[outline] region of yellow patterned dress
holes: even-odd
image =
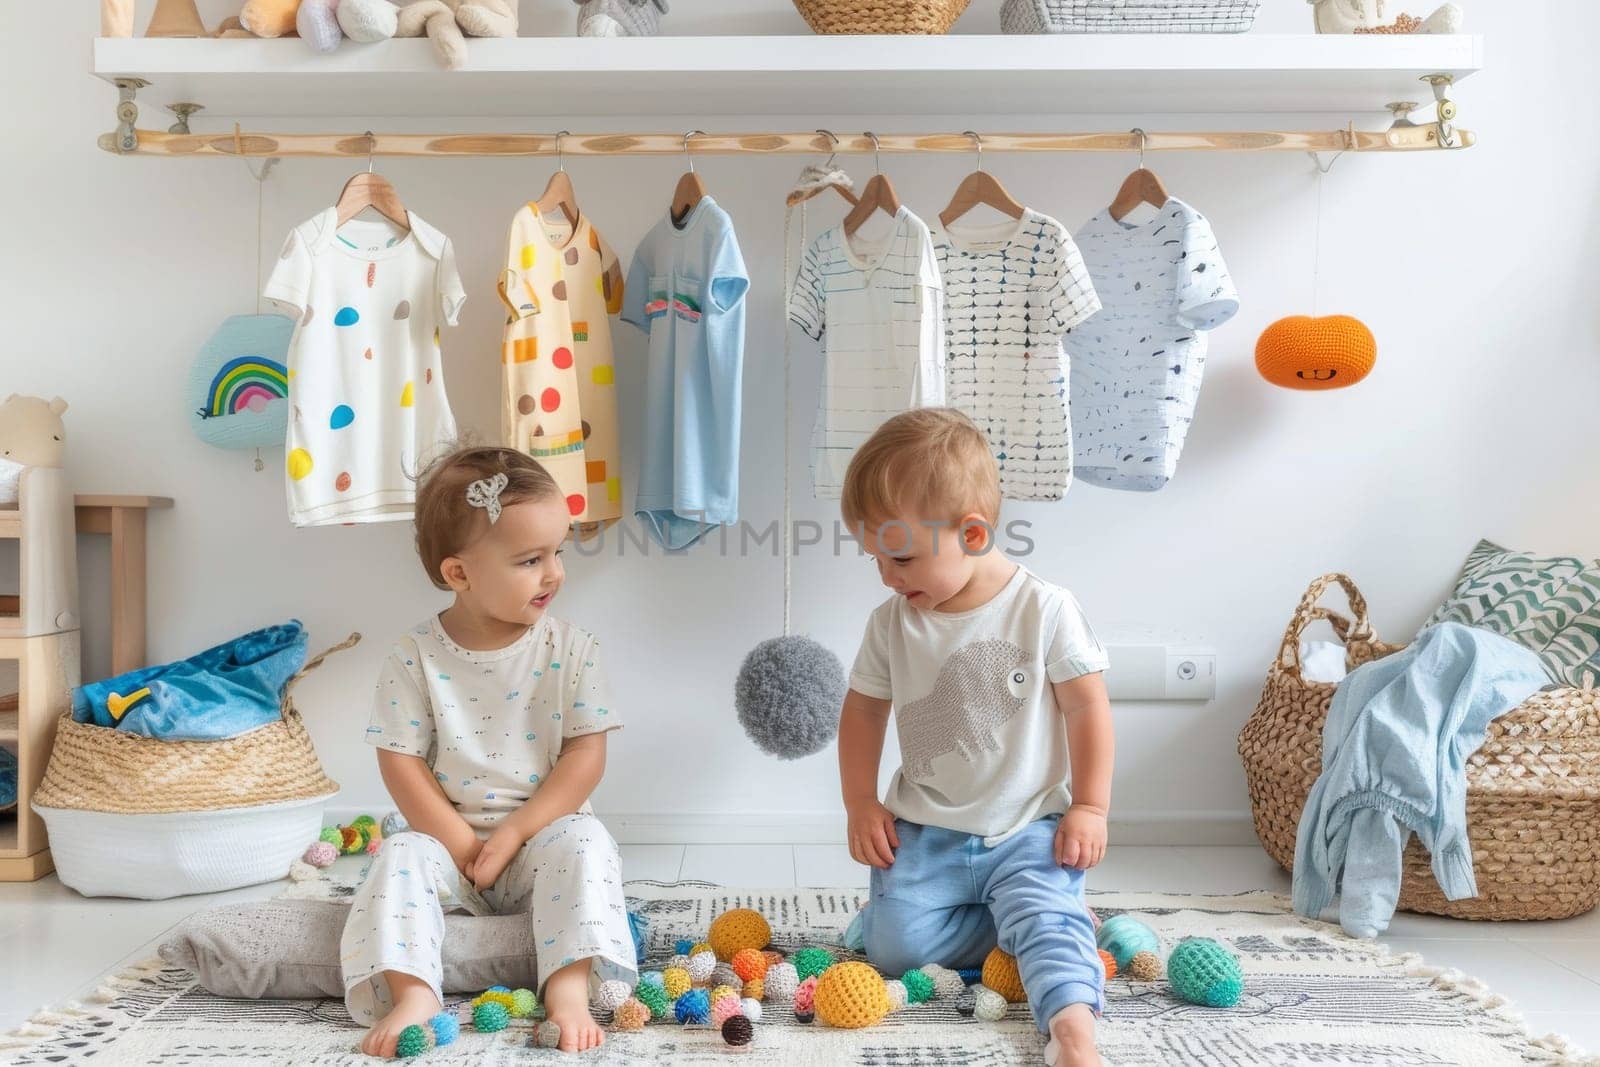
[[[532,202],[517,211],[510,229],[507,265],[500,275],[499,292],[508,312],[502,355],[502,436],[505,443],[537,459],[556,480],[569,506],[576,535],[588,538],[623,515],[615,376],[609,317],[622,308],[624,280],[616,255],[582,214],[573,226],[562,214],[544,218]]]

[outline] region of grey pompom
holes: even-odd
[[[845,673],[838,657],[819,643],[804,636],[786,636],[763,641],[747,655],[736,682],[735,697],[738,719],[753,742],[764,751],[787,761],[811,755],[826,747],[837,734],[840,712],[846,689]]]

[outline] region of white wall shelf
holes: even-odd
[[[549,117],[760,114],[801,115],[1261,114],[1381,115],[1391,100],[1430,101],[1432,91],[1417,78],[1438,71],[1460,80],[1482,68],[1483,42],[1478,36],[1341,36],[1246,34],[1238,35],[1156,35],[876,37],[668,37],[633,39],[525,38],[469,41],[469,66],[456,72],[440,69],[427,40],[399,40],[364,47],[347,42],[332,56],[313,55],[300,40],[238,40],[99,38],[94,42],[93,73],[108,81],[134,76],[152,83],[138,96],[142,106],[188,101],[205,105],[204,117]]]

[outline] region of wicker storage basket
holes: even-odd
[[[52,854],[63,882],[87,895],[157,897],[213,891],[282,877],[319,830],[322,807],[339,787],[326,776],[291,697],[296,683],[333,653],[353,646],[360,638],[356,635],[309,661],[284,687],[281,720],[221,741],[165,741],[74,721],[69,713],[60,719],[51,756],[33,803],[51,833]]]
[[[947,34],[971,0],[794,0],[796,8],[814,32],[821,34]]]
[[[1009,34],[1082,33],[1243,33],[1251,29],[1260,0],[1005,0],[1001,10],[1002,31]]]
[[[1484,745],[1468,760],[1466,814],[1479,897],[1447,902],[1431,873],[1428,854],[1413,836],[1405,852],[1400,909],[1478,920],[1562,919],[1592,910],[1600,900],[1596,845],[1600,832],[1600,690],[1561,688],[1541,692],[1491,723]],[[1366,602],[1349,576],[1331,573],[1312,582],[1288,626],[1257,708],[1238,736],[1257,834],[1269,855],[1286,869],[1292,869],[1300,814],[1321,768],[1322,732],[1337,685],[1305,680],[1300,671],[1299,644],[1303,630],[1315,620],[1326,619],[1346,646],[1348,666],[1355,667],[1403,648],[1380,641],[1371,627]],[[1344,588],[1350,603],[1351,619],[1319,606],[1321,595],[1335,582]]]

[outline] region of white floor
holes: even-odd
[[[278,883],[206,897],[147,902],[85,899],[66,889],[53,876],[32,884],[0,884],[0,1031],[17,1026],[39,1007],[84,995],[101,974],[152,954],[167,930],[189,914],[211,904],[273,897],[282,890]],[[1562,922],[1530,924],[1470,923],[1403,914],[1397,917],[1386,940],[1394,949],[1417,952],[1436,965],[1455,967],[1478,978],[1520,1006],[1535,1032],[1560,1031],[1591,1050],[1600,1050],[1600,914]],[[805,845],[624,845],[623,866],[629,878],[662,880],[693,879],[761,887],[865,885],[867,871],[852,862],[842,848]],[[1115,847],[1089,881],[1092,889],[1233,892],[1262,888],[1288,892],[1288,878],[1256,847]]]

